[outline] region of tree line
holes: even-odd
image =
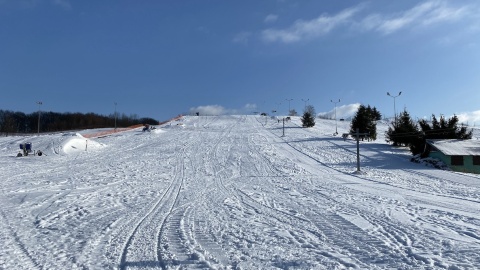
[[[404,109],[390,124],[388,129],[385,135],[386,141],[394,146],[404,146],[409,148],[410,152],[414,155],[420,155],[424,157],[428,155],[426,149],[427,140],[438,139],[456,139],[463,140],[472,138],[473,130],[468,130],[466,126],[460,125],[458,117],[455,115],[447,119],[441,114],[439,121],[434,114],[430,122],[422,118],[416,122],[411,118],[409,113]],[[350,133],[353,134],[358,129],[360,133],[367,134],[360,137],[375,140],[377,136],[376,126],[376,122],[381,120],[381,115],[375,107],[360,105],[352,120]]]
[[[7,136],[11,134],[21,133],[52,132],[86,129],[113,127],[126,127],[141,124],[157,125],[158,121],[152,118],[140,118],[135,114],[128,116],[125,114],[117,114],[117,118],[113,113],[107,116],[93,113],[74,113],[40,112],[40,119],[38,112],[28,114],[6,110],[0,110],[0,133]]]
[[[463,124],[459,124],[459,118],[455,115],[447,119],[442,114],[439,119],[433,114],[430,122],[422,118],[416,122],[411,118],[409,113],[404,109],[390,124],[386,132],[385,137],[387,143],[392,143],[393,146],[404,146],[409,148],[410,152],[414,155],[419,155],[425,158],[428,154],[427,140],[438,139],[456,139],[463,140],[472,138],[473,133],[472,129],[468,130]],[[377,131],[376,122],[382,119],[382,115],[375,107],[360,105],[352,119],[349,132],[353,135],[358,131],[360,134],[359,139],[376,140],[377,136]],[[312,127],[316,124],[314,118],[315,112],[313,106],[307,106],[301,119],[303,127]]]
[[[408,147],[413,155],[420,155],[424,157],[428,154],[425,150],[427,140],[440,139],[456,139],[463,140],[472,138],[473,132],[472,128],[469,131],[465,125],[459,125],[459,118],[455,115],[447,119],[442,114],[439,120],[433,114],[430,123],[424,119],[419,120],[416,124],[411,118],[408,112],[405,109],[392,124],[386,133],[386,141],[391,143],[395,146],[404,146]]]

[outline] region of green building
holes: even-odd
[[[446,140],[427,140],[427,149],[429,157],[438,159],[445,163],[450,168],[454,171],[472,173],[480,174],[480,140],[467,140],[450,139]]]

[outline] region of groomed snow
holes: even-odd
[[[165,125],[150,132],[143,132],[139,129],[117,133],[100,138],[85,139],[80,133],[0,138],[0,203],[0,269],[347,269],[476,269],[480,264],[480,176],[439,170],[409,161],[410,156],[407,150],[390,146],[384,142],[383,134],[387,126],[379,122],[379,139],[374,142],[361,142],[361,173],[356,173],[356,142],[333,135],[336,121],[317,119],[317,126],[309,129],[301,128],[299,119],[286,123],[283,137],[282,122],[259,116],[191,116]],[[45,156],[16,157],[20,143],[31,142],[34,150],[41,150]],[[338,121],[338,133],[347,132],[350,123]]]

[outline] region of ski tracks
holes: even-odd
[[[9,222],[3,210],[0,210],[0,228],[1,232],[0,237],[0,243],[2,243],[2,252],[0,252],[0,269],[42,269],[42,267],[30,253],[24,244],[19,238],[15,229]],[[20,266],[17,261],[21,261],[22,263]],[[15,260],[9,260],[9,258],[15,258]]]
[[[177,201],[184,179],[184,152],[187,145],[183,145],[181,149],[176,153],[175,176],[172,180],[169,186],[161,196],[152,206],[148,212],[139,220],[130,233],[122,252],[119,264],[121,269],[140,268],[165,268],[169,258],[165,248],[169,246],[164,236],[166,228],[169,228],[167,220],[172,213],[172,209]]]
[[[180,149],[176,149],[174,176],[169,187],[162,196],[154,204],[151,208],[137,223],[131,230],[130,235],[127,239],[120,258],[120,269],[146,268],[151,269],[203,269],[228,263],[218,245],[207,237],[202,231],[195,217],[199,215],[197,206],[203,202],[207,192],[207,186],[212,186],[198,177],[197,173],[205,171],[200,167],[204,164],[199,163],[202,159],[196,155],[204,153],[205,147],[210,147],[209,140],[203,140],[200,136],[195,138],[185,137],[184,142]],[[221,127],[218,131],[213,121],[199,121],[200,126],[193,124],[202,130],[198,131],[207,134],[212,134],[221,138],[226,127]],[[176,136],[183,136],[181,129]]]

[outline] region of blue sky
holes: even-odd
[[[61,112],[93,112],[106,115],[114,112],[116,102],[118,112],[163,120],[179,114],[197,111],[216,113],[246,113],[277,110],[286,113],[289,106],[301,113],[306,101],[319,112],[330,112],[334,106],[331,100],[341,100],[337,107],[359,103],[374,106],[385,116],[393,116],[394,99],[385,93],[403,94],[395,99],[397,112],[405,107],[413,117],[428,117],[432,114],[461,115],[467,121],[480,121],[480,0],[389,1],[247,0],[238,1],[214,0],[157,1],[111,0],[0,0],[0,109],[30,112],[38,110],[37,101],[43,101],[42,110]]]

